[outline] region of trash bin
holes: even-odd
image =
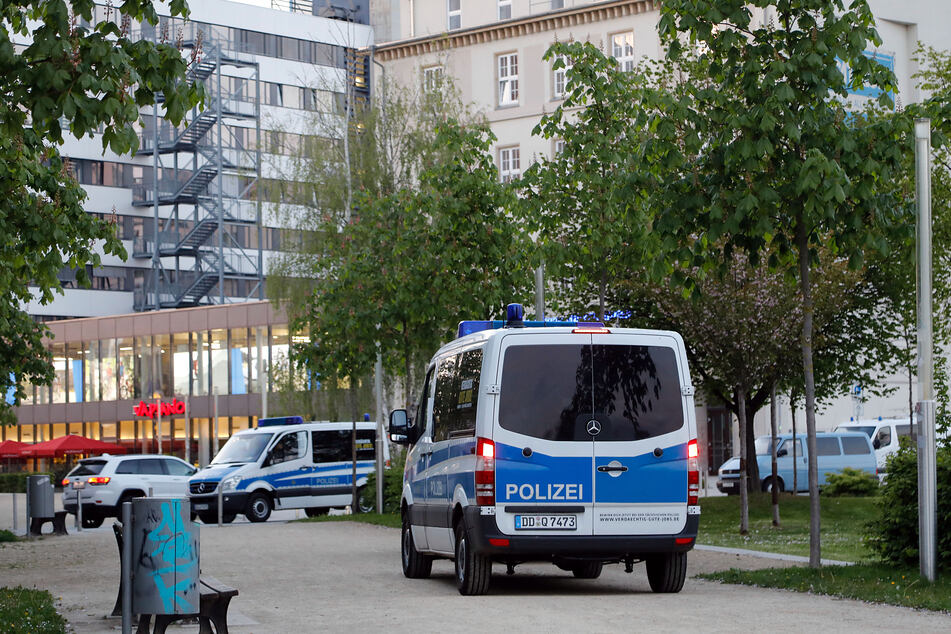
[[[35,475],[27,477],[27,489],[29,513],[31,518],[38,518],[49,519],[54,518],[54,492],[52,483],[48,475]]]
[[[192,614],[199,612],[199,526],[190,520],[190,503],[187,498],[152,498],[132,499],[132,553],[132,611],[137,614]]]

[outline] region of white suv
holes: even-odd
[[[77,507],[77,492],[81,493],[82,507],[82,523],[84,528],[95,528],[101,525],[105,517],[120,517],[122,503],[135,497],[154,496],[187,497],[189,477],[197,471],[193,466],[176,457],[160,455],[143,455],[115,456],[106,454],[98,457],[81,460],[62,482],[63,488],[62,500],[64,510],[76,515]],[[83,489],[74,488],[75,482],[82,482]]]

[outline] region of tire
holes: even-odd
[[[96,514],[91,514],[88,516],[83,514],[82,523],[82,528],[97,528],[101,526],[104,521],[104,517],[100,515]]]
[[[305,509],[305,514],[308,518],[312,518],[322,516],[328,514],[330,508],[324,507],[310,507]]]
[[[491,560],[487,557],[474,553],[470,547],[464,520],[457,523],[455,530],[456,543],[455,554],[455,567],[457,586],[460,594],[467,596],[484,595],[488,591],[491,577]]]
[[[404,514],[402,523],[401,536],[401,558],[403,574],[406,578],[419,579],[428,578],[431,572],[433,557],[419,553],[416,549],[411,530],[408,515]]]
[[[762,492],[771,492],[773,483],[773,479],[771,476],[763,480],[762,487]],[[784,492],[784,487],[783,482],[781,478],[777,478],[777,484],[779,492]]]
[[[678,553],[665,553],[652,556],[646,559],[647,576],[652,591],[656,593],[679,593],[683,587],[686,576],[687,552]]]
[[[228,524],[232,523],[235,519],[236,518],[236,514],[232,513],[228,514],[223,514],[222,519],[222,523]]]
[[[358,490],[358,505],[357,512],[364,514],[373,512],[375,509],[375,491],[371,491],[364,486]]]
[[[217,514],[210,512],[199,512],[198,516],[202,523],[206,525],[211,525],[217,523]]]
[[[270,500],[267,494],[259,491],[252,494],[249,499],[245,511],[245,515],[249,521],[254,523],[265,522],[270,516],[272,510]]]
[[[575,578],[582,579],[596,579],[601,575],[603,567],[603,562],[591,561],[589,562],[585,562],[574,565],[571,570]]]

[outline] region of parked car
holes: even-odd
[[[81,493],[82,507],[82,524],[84,528],[94,528],[100,526],[106,517],[119,517],[123,503],[133,498],[151,495],[183,498],[187,496],[189,477],[196,472],[195,467],[176,457],[160,455],[134,455],[122,456],[106,455],[81,460],[62,481],[63,489],[62,499],[64,509],[71,514],[77,514],[77,493]],[[82,485],[81,489],[73,488],[77,481]]]
[[[791,490],[794,482],[793,474],[795,467],[797,491],[808,491],[808,458],[806,437],[798,434],[794,443],[791,434],[782,434],[777,437],[777,480],[773,483],[770,450],[771,436],[762,436],[756,439],[755,446],[762,491],[769,491],[775,485],[782,491]],[[860,432],[826,432],[816,434],[816,442],[819,485],[825,485],[827,474],[839,472],[848,467],[864,471],[873,475],[877,474],[877,462],[869,437]],[[720,491],[731,494],[739,493],[739,457],[733,457],[722,465],[718,470],[719,479],[717,486]]]
[[[839,424],[834,431],[851,431],[864,433],[870,438],[876,456],[878,469],[880,478],[884,478],[886,469],[886,463],[889,456],[898,451],[899,445],[899,438],[902,436],[913,437],[913,427],[908,417],[903,418],[885,419],[880,418],[876,419],[863,419]]]

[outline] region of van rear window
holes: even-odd
[[[838,438],[827,436],[825,437],[816,437],[816,456],[837,456],[841,454]]]
[[[593,440],[586,430],[587,423],[594,418],[600,422],[602,430],[595,439],[601,441],[626,441],[646,439],[680,429],[684,423],[681,387],[674,350],[665,347],[616,345],[517,345],[506,348],[503,360],[499,416],[499,423],[504,429],[538,438],[560,441]]]

